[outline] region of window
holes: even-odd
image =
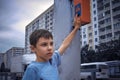
[[[112,33],[108,33],[110,34],[107,34],[107,38],[108,38],[112,37]]]
[[[51,30],[53,30],[53,27],[50,27]]]
[[[95,35],[97,35],[97,31],[95,31]]]
[[[108,15],[110,15],[110,10],[109,10],[105,12],[105,16]]]
[[[92,43],[92,39],[91,40],[90,38],[89,43]]]
[[[51,21],[50,25],[54,24],[52,23]]]
[[[89,33],[89,36],[92,36],[92,33]]]
[[[86,41],[84,41],[84,45],[86,45]]]
[[[100,32],[104,32],[105,30],[105,28],[103,28],[99,29]]]
[[[120,6],[115,8],[114,7],[113,12],[115,12],[120,11]]]
[[[97,40],[99,39],[95,38],[95,42],[99,41]]]
[[[95,44],[95,48],[98,48],[97,44],[96,46]]]
[[[91,45],[89,48],[91,51],[93,49]]]
[[[105,39],[105,35],[103,35],[99,37],[101,38],[99,39]]]
[[[53,17],[53,13],[51,13],[50,16]]]
[[[95,8],[95,6],[97,5],[93,4],[93,8]]]
[[[85,34],[85,32],[82,33]]]
[[[83,38],[86,38],[86,34],[85,35],[84,33]]]
[[[93,11],[94,15],[96,15],[96,11],[95,10]]]
[[[113,0],[112,3],[114,5],[118,3],[119,5],[120,1],[118,0]]]
[[[92,28],[92,26],[89,26],[88,29],[91,30]]]
[[[117,29],[115,30],[120,29],[120,22],[115,24],[114,25],[114,29]]]
[[[97,28],[97,24],[94,24],[94,28]]]
[[[103,20],[99,22],[99,25],[101,25],[105,23],[105,21]]]
[[[104,7],[102,6],[98,8],[98,11],[100,11],[104,10]]]
[[[106,13],[102,13],[98,15],[98,19],[100,19],[104,18],[105,14]]]
[[[81,69],[96,69],[96,65],[84,65],[86,66],[81,66]]]
[[[111,25],[110,25],[106,27],[106,30],[110,30],[111,29]]]
[[[118,32],[115,32],[115,36],[119,36],[120,35],[120,31],[116,31]]]
[[[96,17],[94,17],[94,21],[96,21]]]
[[[87,31],[86,30],[86,28],[83,28],[83,32]]]
[[[37,20],[36,23],[37,29],[39,26],[39,20]]]
[[[112,18],[115,20],[119,20],[120,18],[120,14],[116,15]]]
[[[109,18],[105,19],[106,24],[107,23],[111,22],[110,16]]]
[[[106,3],[104,7],[106,8],[110,7],[110,3],[107,3],[107,5]]]

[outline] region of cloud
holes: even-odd
[[[24,47],[25,39],[25,26],[27,25],[38,16],[43,12],[49,7],[52,5],[54,0],[1,0],[0,3],[0,23],[1,21],[0,26],[0,52],[2,52],[11,47],[15,47],[17,46]]]
[[[15,32],[11,31],[7,32],[9,31],[4,32],[6,31],[2,32],[2,34],[0,34],[0,44],[1,42],[0,47],[0,51],[4,52],[12,47],[24,47],[24,42],[25,44],[24,40],[25,42],[24,38],[25,39],[23,34],[18,32],[13,31]],[[3,36],[3,34],[4,34],[4,35]]]

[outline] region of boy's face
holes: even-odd
[[[31,50],[36,53],[36,57],[37,57],[36,61],[40,62],[44,62],[47,61],[52,57],[54,48],[53,45],[53,39],[49,38],[50,39],[47,39],[43,37],[41,39],[40,37],[37,43],[35,48],[35,46],[31,46]]]

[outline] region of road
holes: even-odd
[[[108,80],[120,80],[120,78],[111,78]]]

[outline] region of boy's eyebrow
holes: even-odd
[[[41,43],[48,43],[46,41],[42,41]],[[51,39],[50,43],[54,43],[53,39],[52,41]]]
[[[53,44],[54,42],[53,41],[49,42]]]

